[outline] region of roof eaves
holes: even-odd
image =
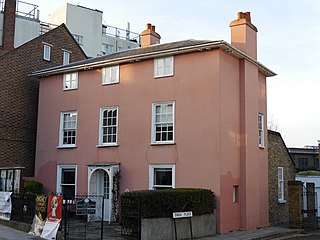
[[[169,55],[174,55],[197,51],[210,50],[220,48],[226,52],[229,53],[238,58],[243,58],[256,65],[263,74],[268,77],[274,76],[277,74],[272,71],[245,53],[234,47],[230,44],[222,40],[217,41],[212,41],[204,43],[187,46],[155,51],[126,56],[122,57],[108,58],[97,58],[93,61],[87,60],[81,61],[71,64],[64,66],[60,66],[46,69],[34,72],[29,76],[36,77],[44,77],[46,76],[64,73],[81,70],[87,70],[104,66],[109,65],[131,62],[134,62],[148,59],[158,57]]]

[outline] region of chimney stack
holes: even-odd
[[[4,14],[3,29],[2,50],[3,52],[7,52],[14,49],[14,40],[15,28],[15,24],[16,0],[7,0],[5,1]]]
[[[160,42],[161,36],[157,33],[155,31],[155,26],[149,23],[146,26],[146,30],[144,30],[141,34],[141,47],[147,47],[155,44],[159,44]]]
[[[250,12],[238,12],[237,17],[238,18],[230,23],[231,31],[231,44],[255,59],[257,59],[257,33],[258,31],[256,27],[251,23],[251,19]]]

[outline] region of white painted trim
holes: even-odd
[[[154,169],[157,168],[171,168],[172,170],[172,184],[172,188],[175,188],[175,175],[176,177],[175,170],[175,164],[149,164],[149,190],[153,190],[154,188],[154,183],[153,185],[154,179]],[[167,186],[170,187],[171,187],[171,186]]]
[[[160,78],[165,77],[174,76],[174,56],[166,56],[168,57],[154,58],[154,78]],[[157,75],[159,74],[157,72],[158,68],[158,61],[161,60],[169,59],[170,57],[172,61],[172,67],[171,65],[172,69],[171,69],[172,71],[168,74]]]
[[[115,66],[111,66],[103,67],[102,70],[102,85],[108,85],[118,83],[120,82],[120,66],[118,65],[113,65]],[[112,71],[112,69],[116,69],[116,80],[111,82],[109,78],[107,82],[106,75],[106,71],[107,69],[111,69],[109,70]]]
[[[118,139],[119,133],[118,135],[119,129],[119,123],[118,125],[119,117],[119,106],[112,106],[110,107],[106,107],[100,108],[100,112],[99,129],[99,136],[98,143],[97,147],[103,147],[114,146],[118,146]],[[116,142],[114,143],[103,143],[102,129],[103,121],[103,112],[106,110],[117,110],[116,128]]]
[[[79,79],[78,72],[69,72],[71,73],[67,73],[63,74],[63,90],[65,91],[78,89],[79,81]],[[72,88],[67,88],[66,85],[66,77],[70,75],[70,85],[71,85],[72,78],[71,77],[74,74],[76,74],[76,87]]]
[[[163,102],[153,102],[152,105],[152,117],[151,134],[151,145],[171,144],[173,144],[175,143],[175,101],[167,101]],[[156,141],[155,128],[155,106],[159,105],[163,105],[161,104],[172,104],[173,106],[173,114],[172,118],[173,126],[173,140],[171,141]]]
[[[43,59],[47,61],[50,61],[51,59],[51,51],[52,45],[47,43],[43,43]],[[48,56],[45,55],[49,54],[48,55]]]
[[[264,124],[265,126],[264,121],[265,123],[264,118],[264,114],[260,113],[258,115],[258,140],[259,146],[260,148],[264,148],[265,146],[265,133]],[[260,124],[259,120],[261,117],[261,143],[259,142],[260,138],[259,133],[260,133],[259,122]]]
[[[58,148],[72,148],[76,147],[77,132],[78,118],[78,111],[66,111],[64,112],[60,112],[60,119],[59,136],[59,144]],[[76,121],[75,132],[76,130],[75,144],[63,144],[63,118],[64,114],[68,114],[69,113],[76,113]]]
[[[278,202],[280,203],[284,203],[285,201],[285,194],[284,190],[285,192],[284,185],[284,167],[278,167],[277,170],[277,180],[278,180],[277,182],[278,186],[277,184],[278,192],[277,190],[278,196]],[[282,187],[282,194],[280,199],[279,196],[279,170],[281,170],[281,177],[282,177],[280,181],[281,181]]]
[[[56,194],[61,194],[61,179],[62,169],[75,169],[75,195],[77,195],[77,166],[76,164],[72,165],[65,165],[61,164],[63,165],[57,165],[57,170],[56,187]]]

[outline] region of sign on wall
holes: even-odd
[[[63,197],[61,196],[48,196],[48,200],[47,215],[47,220],[50,221],[54,221],[61,220],[62,218],[62,201]]]

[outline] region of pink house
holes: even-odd
[[[231,44],[224,41],[210,41],[188,40],[163,44],[159,44],[160,36],[151,24],[141,33],[143,47],[36,72],[32,75],[40,77],[40,87],[35,177],[44,184],[46,192],[54,192],[70,195],[90,193],[89,194],[105,194],[105,220],[111,220],[111,207],[113,175],[121,169],[121,192],[145,189],[175,188],[188,187],[213,189],[218,199],[217,218],[217,229],[219,233],[241,229],[245,230],[269,225],[268,206],[268,178],[266,114],[266,77],[275,76],[273,72],[257,61],[256,27],[251,23],[250,13],[238,13],[238,19],[231,22]]]

